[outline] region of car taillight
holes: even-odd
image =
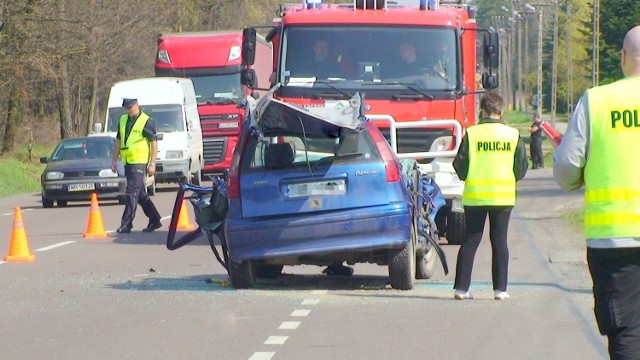
[[[231,169],[230,168],[228,173],[227,180],[227,197],[230,199],[239,199],[240,197],[240,192],[238,180],[238,172]]]
[[[385,165],[385,169],[386,177],[387,182],[396,182],[400,180],[400,170],[399,165],[391,149],[386,140],[375,126],[370,121],[366,125],[368,128],[372,138],[373,139]]]

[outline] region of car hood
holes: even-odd
[[[294,133],[302,133],[318,135],[333,135],[338,134],[341,128],[347,128],[355,130],[361,128],[364,118],[361,106],[363,102],[361,96],[357,94],[348,101],[340,102],[333,107],[313,107],[307,108],[275,99],[271,95],[275,89],[273,89],[256,104],[250,104],[252,111],[252,126],[259,129],[266,134],[272,131],[281,131],[285,129]]]
[[[97,171],[105,169],[109,169],[111,166],[111,159],[76,159],[74,160],[68,160],[52,161],[48,163],[46,167],[46,171]],[[119,163],[119,170],[121,166]]]

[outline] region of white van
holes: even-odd
[[[123,98],[137,98],[142,111],[149,115],[155,121],[158,137],[158,149],[155,180],[159,183],[184,182],[200,185],[204,163],[202,134],[195,92],[192,81],[186,78],[164,77],[154,77],[131,80],[119,82],[113,85],[110,93],[104,131],[115,136],[118,130],[119,118],[126,112],[122,105]]]

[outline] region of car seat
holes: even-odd
[[[294,161],[294,155],[292,146],[288,143],[272,143],[265,149],[264,158],[264,163],[265,167],[271,169],[284,168],[288,167],[292,165]]]

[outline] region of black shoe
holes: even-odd
[[[162,227],[162,223],[160,221],[156,221],[158,222],[149,223],[147,227],[142,230],[144,232],[153,232],[153,231]]]
[[[118,234],[119,233],[129,233],[131,232],[131,228],[126,226],[121,226],[116,230]]]
[[[339,264],[341,265],[330,265],[321,272],[329,276],[352,276],[354,271],[352,267],[346,266]]]

